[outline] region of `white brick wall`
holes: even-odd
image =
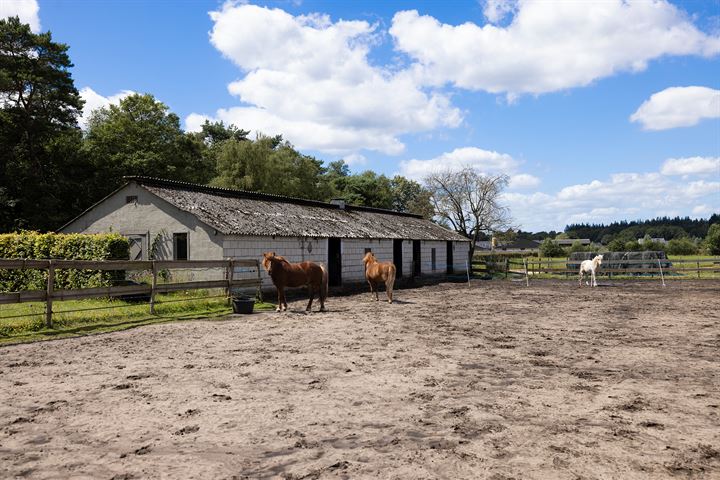
[[[327,265],[327,239],[319,238],[276,237],[242,236],[235,236],[227,235],[223,243],[223,258],[230,258],[255,259],[262,261],[263,253],[273,251],[278,255],[285,257],[288,261],[295,263],[305,261],[311,261]],[[265,270],[261,266],[261,276],[264,288],[272,286],[272,282]],[[241,279],[248,275],[237,268],[236,272]]]
[[[446,254],[446,241],[421,241],[421,275],[432,275],[445,274],[447,261]],[[435,249],[435,254],[436,260],[435,265],[435,269],[432,268],[432,249]]]
[[[393,261],[393,240],[347,239],[342,239],[341,243],[342,263],[342,276],[343,282],[365,282],[364,266],[362,260],[365,254],[365,249],[370,248],[380,262]]]
[[[454,251],[453,252],[453,256],[454,272],[455,274],[466,272],[468,259],[469,249],[469,242],[453,242]]]
[[[264,252],[273,251],[285,257],[291,262],[311,261],[327,265],[328,255],[328,238],[300,238],[244,236],[226,236],[223,243],[223,257],[261,259]],[[363,260],[366,248],[370,248],[379,261],[393,261],[393,240],[383,239],[341,239],[342,268],[342,283],[365,282]],[[446,273],[446,241],[421,241],[421,274],[426,275],[441,275]],[[464,272],[466,267],[465,262],[467,258],[468,244],[464,242],[454,242],[453,264],[456,273]],[[403,241],[403,274],[407,279],[412,273],[412,241]],[[272,283],[263,268],[261,274],[264,286],[271,287]],[[431,248],[436,248],[436,269],[432,271]],[[243,272],[237,269],[236,273],[240,279]]]

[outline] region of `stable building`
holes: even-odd
[[[127,237],[131,245],[131,260],[163,259],[215,260],[227,258],[261,258],[263,252],[274,251],[291,262],[312,261],[327,264],[330,284],[335,286],[364,281],[363,256],[371,250],[379,261],[394,261],[398,278],[465,273],[469,255],[469,240],[418,215],[374,208],[348,205],[341,201],[328,203],[269,194],[212,187],[176,181],[137,176],[127,178],[127,183],[63,226],[59,231],[65,233],[97,233],[116,232]],[[270,285],[270,278],[262,271],[263,285]]]

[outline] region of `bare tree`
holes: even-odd
[[[493,175],[483,175],[468,167],[455,171],[445,171],[429,175],[424,180],[425,185],[431,193],[431,200],[435,209],[435,214],[442,222],[450,225],[456,232],[470,239],[470,259],[474,253],[475,245],[481,233],[492,233],[509,228],[511,221],[509,210],[506,206],[500,204],[500,196],[503,189],[508,185],[509,177],[503,174]]]

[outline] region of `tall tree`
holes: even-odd
[[[343,176],[335,179],[333,184],[339,196],[345,200],[348,204],[364,206],[387,209],[393,209],[393,196],[390,179],[383,175],[378,175],[374,172],[369,170],[360,174]]]
[[[509,228],[511,222],[508,208],[500,203],[500,196],[503,190],[508,184],[508,177],[502,174],[490,176],[482,175],[470,168],[465,168],[455,171],[446,171],[429,175],[425,179],[425,184],[431,194],[431,200],[435,209],[435,213],[441,220],[446,222],[457,232],[471,240],[469,253],[471,258],[474,252],[475,246],[482,232],[491,233],[505,230]]]
[[[83,184],[83,174],[86,170],[77,154],[81,137],[76,122],[84,103],[74,85],[70,71],[72,64],[67,53],[68,45],[53,42],[50,32],[35,34],[15,16],[0,21],[0,230],[5,231],[16,228],[50,229],[77,211],[83,200],[78,198],[74,183]]]
[[[331,189],[324,177],[325,171],[321,161],[300,153],[288,142],[283,140],[281,136],[272,137],[260,135],[255,141],[229,139],[222,144],[218,156],[217,177],[211,182],[217,186],[319,200],[326,200],[331,194]]]
[[[97,188],[106,191],[121,185],[123,175],[145,175],[199,183],[205,183],[210,180],[215,166],[205,164],[202,154],[202,143],[191,134],[186,134],[180,127],[179,116],[169,111],[168,107],[149,94],[133,94],[121,100],[118,105],[112,105],[94,111],[89,120],[85,138],[85,149],[95,168],[98,176]]]
[[[396,175],[391,179],[392,207],[394,210],[422,215],[425,219],[432,219],[434,213],[434,209],[431,200],[431,193],[417,182],[408,179],[402,176]]]
[[[217,177],[217,165],[219,156],[225,143],[229,141],[248,141],[249,131],[240,129],[233,125],[226,126],[222,121],[212,122],[206,120],[202,126],[200,131],[190,134],[192,138],[199,142],[203,159],[203,163],[207,169],[207,178],[210,179]]]

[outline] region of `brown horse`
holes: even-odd
[[[277,255],[273,252],[265,252],[263,256],[263,264],[277,289],[278,295],[278,303],[276,311],[287,310],[284,288],[289,287],[298,287],[307,286],[309,291],[309,301],[306,310],[311,311],[315,291],[319,292],[320,311],[325,311],[324,303],[327,297],[328,289],[328,273],[326,268],[322,265],[307,261],[294,264],[287,261],[284,257]]]
[[[378,301],[378,284],[383,281],[386,286],[386,293],[388,298],[388,302],[392,303],[392,297],[393,289],[396,273],[396,266],[391,262],[378,262],[372,252],[368,252],[363,259],[365,267],[365,275],[371,290],[371,298],[374,291],[376,301]]]

